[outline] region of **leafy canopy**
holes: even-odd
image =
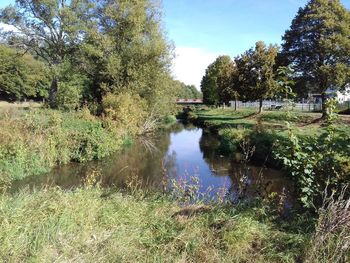
[[[291,64],[295,72],[295,79],[299,82],[304,83],[304,87],[310,92],[324,93],[327,88],[339,89],[343,89],[350,80],[350,12],[343,6],[339,0],[310,0],[304,8],[300,8],[290,27],[283,37],[283,47],[282,54],[286,64]]]
[[[261,101],[274,95],[277,86],[274,69],[276,63],[276,59],[278,51],[278,47],[273,45],[266,46],[263,42],[257,42],[255,48],[251,48],[243,54],[235,59],[237,71],[233,81],[233,89],[237,91],[241,99],[252,101],[259,100]]]
[[[203,94],[203,99],[205,104],[212,105],[217,105],[223,102],[227,102],[226,94],[229,86],[230,81],[229,81],[231,74],[234,70],[234,64],[229,56],[219,56],[213,63],[209,65],[203,78],[201,82],[201,90]]]
[[[46,98],[48,95],[49,80],[47,76],[48,71],[43,63],[35,59],[29,54],[22,55],[16,50],[0,44],[0,97],[12,100],[19,100],[25,98]]]

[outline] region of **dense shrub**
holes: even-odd
[[[329,114],[327,119],[325,132],[321,136],[304,140],[297,136],[292,128],[289,129],[288,141],[280,144],[280,147],[276,148],[275,153],[276,157],[283,161],[284,166],[297,184],[298,195],[302,203],[307,207],[319,206],[321,203],[322,195],[326,188],[331,193],[339,193],[345,184],[349,182],[350,178],[349,160],[350,152],[349,143],[350,139],[349,135],[336,132],[334,124],[336,117],[334,113],[335,105],[335,101],[329,100],[328,104]]]
[[[55,105],[56,103],[57,108],[65,110],[74,110],[79,108],[81,104],[82,94],[81,90],[79,87],[72,85],[69,83],[60,83],[60,86],[57,93],[55,100]]]
[[[103,127],[101,120],[90,115],[85,111],[63,113],[58,111],[48,110],[38,110],[28,113],[18,119],[4,118],[0,120],[0,173],[7,174],[13,179],[19,179],[31,175],[40,174],[46,172],[52,167],[59,164],[63,164],[73,161],[82,162],[90,160],[103,158],[119,148],[122,142],[122,138],[117,135],[114,131]]]
[[[122,127],[129,132],[134,134],[138,133],[141,128],[144,124],[146,120],[149,116],[146,110],[146,102],[137,95],[125,92],[118,94],[108,94],[103,98],[102,105],[105,114],[107,118],[113,122],[117,126]]]

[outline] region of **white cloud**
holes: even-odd
[[[209,64],[210,64],[220,55],[215,53],[209,52],[199,48],[187,47],[179,47],[175,48],[176,56],[173,63],[173,73],[175,78],[189,85],[195,85],[200,90],[200,84],[201,80],[205,73],[205,71]]]

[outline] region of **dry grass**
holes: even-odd
[[[13,108],[37,108],[42,107],[43,104],[38,102],[34,102],[30,101],[26,102],[14,102],[12,103],[4,101],[0,101],[0,108],[4,109]]]

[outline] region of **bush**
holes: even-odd
[[[63,112],[51,110],[36,110],[25,115],[17,119],[4,119],[0,120],[0,174],[5,174],[9,176],[13,179],[20,179],[30,175],[37,175],[48,171],[52,167],[59,164],[64,164],[72,161],[83,162],[96,159],[100,159],[110,154],[118,149],[122,143],[122,138],[112,130],[103,127],[102,121],[91,115],[86,110],[77,112]]]
[[[58,91],[55,100],[55,105],[56,105],[58,109],[67,110],[75,110],[79,108],[81,104],[82,94],[81,90],[79,86],[75,86],[70,83],[60,83]]]
[[[139,96],[126,92],[118,94],[107,94],[103,99],[102,104],[103,110],[107,119],[112,121],[116,126],[121,127],[126,130],[133,134],[137,134],[141,129],[149,115],[146,110],[147,109],[146,102]]]
[[[305,140],[295,135],[294,130],[290,128],[289,131],[288,141],[281,144],[275,151],[275,155],[283,162],[284,166],[296,183],[300,201],[307,207],[318,207],[321,203],[321,196],[325,188],[332,192],[339,193],[344,184],[349,181],[350,177],[349,168],[349,160],[350,151],[348,145],[349,136],[344,135],[340,135],[335,132],[334,122],[336,117],[334,114],[334,103],[330,99],[328,108],[330,112],[328,120],[326,122],[326,132],[318,138],[313,138]]]
[[[221,136],[221,148],[224,153],[234,153],[239,152],[240,148],[239,148],[240,143],[247,137],[250,132],[249,131],[245,129],[226,128],[219,131],[219,135]]]

